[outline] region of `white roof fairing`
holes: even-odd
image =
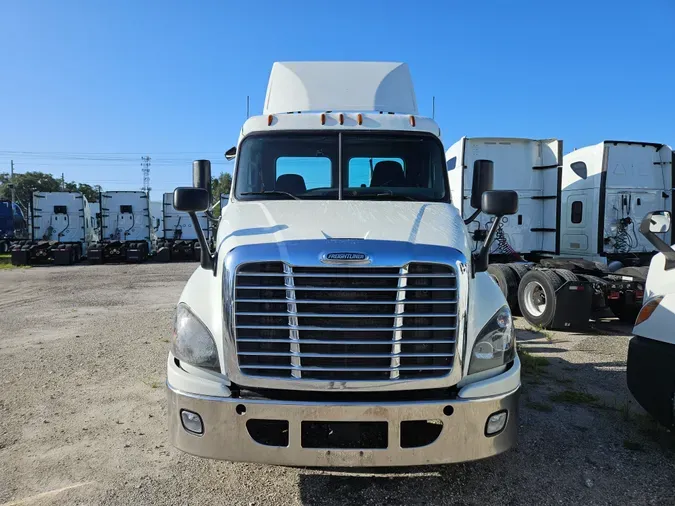
[[[268,85],[263,113],[264,115],[294,112],[353,111],[381,111],[415,115],[419,114],[411,75],[407,64],[391,62],[277,62],[273,65]]]

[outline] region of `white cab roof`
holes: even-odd
[[[263,111],[263,115],[293,112],[354,111],[381,111],[417,115],[418,109],[411,76],[407,64],[391,62],[275,62],[270,77]]]

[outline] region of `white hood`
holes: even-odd
[[[218,232],[218,245],[227,251],[238,246],[249,244],[276,243],[297,240],[328,239],[356,239],[398,241],[455,248],[468,257],[470,252],[465,228],[456,208],[449,204],[399,201],[311,201],[279,200],[277,201],[233,202],[225,208]]]

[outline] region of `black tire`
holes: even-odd
[[[518,288],[518,297],[519,307],[522,315],[530,324],[546,328],[550,328],[554,318],[556,310],[556,291],[566,283],[564,279],[552,270],[547,270],[533,269],[523,277]],[[536,312],[529,309],[534,307],[534,300],[529,302],[525,299],[531,299],[536,296],[536,292],[541,292],[539,288],[543,290],[544,298],[537,301],[543,308]]]
[[[531,270],[529,264],[519,263],[511,263],[507,264],[510,269],[514,271],[517,277],[518,283],[520,283],[521,279]]]
[[[0,241],[0,254],[4,254],[8,252],[9,250],[9,243],[6,241]]]
[[[488,266],[488,273],[495,281],[504,295],[508,304],[512,311],[518,306],[518,279],[516,273],[506,265],[502,264],[492,264]]]

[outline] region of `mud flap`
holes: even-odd
[[[134,247],[129,247],[126,251],[126,261],[130,263],[139,263],[143,262],[144,258],[144,249],[138,245],[134,245]]]
[[[87,253],[87,258],[90,263],[103,263],[103,248],[97,247],[90,247]]]
[[[27,249],[17,249],[12,251],[11,256],[11,261],[12,265],[17,266],[26,265],[30,265],[30,261],[31,257],[30,251]]]
[[[559,330],[576,329],[582,329],[588,327],[592,309],[593,299],[593,291],[590,283],[582,281],[566,281],[556,292],[556,300],[555,311],[550,328]]]
[[[161,247],[157,252],[155,259],[158,262],[166,263],[171,261],[171,253],[170,249],[166,247]]]
[[[70,247],[62,248],[54,250],[53,253],[54,265],[71,265],[73,258],[73,253]]]

